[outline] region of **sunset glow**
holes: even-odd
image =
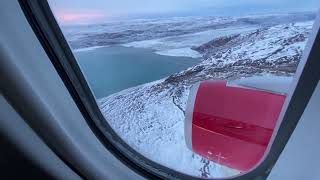
[[[93,23],[102,21],[106,19],[107,17],[107,15],[105,13],[101,12],[73,12],[63,11],[59,11],[55,13],[55,15],[59,23],[65,24],[74,23]]]

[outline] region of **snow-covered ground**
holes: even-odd
[[[157,54],[171,56],[184,56],[198,58],[202,56],[201,54],[194,50],[192,50],[192,47],[199,46],[215,38],[235,34],[255,31],[259,27],[255,26],[239,26],[235,27],[231,27],[220,29],[208,30],[200,32],[182,35],[172,37],[168,37],[157,39],[148,40],[132,42],[131,43],[123,44],[123,46],[129,47],[146,48],[155,50]]]
[[[90,51],[100,48],[107,47],[105,46],[91,46],[93,47],[88,47],[84,48],[74,49],[73,52],[79,52],[86,51]]]
[[[153,19],[143,19],[120,21],[108,22],[100,24],[64,26],[62,28],[65,35],[73,49],[85,48],[95,46],[102,46],[119,45],[139,41],[152,40],[178,36],[189,35],[214,30],[238,27],[266,27],[280,24],[296,22],[301,22],[314,19],[315,17],[315,13],[311,12],[309,13],[274,14],[268,15],[262,15],[235,17],[219,17],[213,16],[193,17],[177,17]],[[206,36],[201,35],[197,38],[193,38],[196,40]]]
[[[238,18],[208,17],[180,18],[149,20],[138,20],[131,22],[117,22],[99,25],[98,31],[92,31],[91,27],[85,27],[82,33],[68,34],[72,36],[70,44],[76,49],[99,46],[121,45],[131,47],[140,47],[152,49],[157,53],[162,55],[200,57],[203,62],[188,69],[160,80],[128,89],[98,100],[101,110],[107,121],[123,140],[143,155],[154,161],[186,174],[204,177],[224,177],[238,174],[238,171],[212,162],[190,151],[185,144],[184,133],[184,113],[190,87],[197,82],[209,79],[219,79],[234,80],[242,77],[261,76],[293,76],[299,62],[313,22],[311,15],[281,15],[251,16]]]
[[[208,43],[196,49],[205,54],[207,58],[209,58],[211,62],[216,63],[223,62],[225,66],[225,64],[231,64],[243,59],[247,61],[263,60],[266,62],[272,63],[279,60],[286,61],[292,61],[287,57],[291,57],[293,58],[300,55],[302,52],[306,42],[308,32],[312,27],[314,21],[308,21],[304,22],[278,25],[268,28],[263,28],[258,30],[253,33],[239,33],[239,35],[229,37],[231,38],[223,43],[226,43],[216,48],[214,44],[217,40]],[[222,52],[221,50],[222,46],[231,47]],[[241,43],[241,45],[236,46],[232,45],[234,43]]]

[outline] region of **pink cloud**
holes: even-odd
[[[55,16],[59,23],[65,24],[78,23],[90,23],[99,22],[106,19],[107,18],[107,14],[103,12],[95,11],[73,11],[59,10],[54,12]]]

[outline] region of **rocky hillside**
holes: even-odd
[[[309,22],[294,23],[279,25],[265,28],[261,28],[255,31],[242,34],[235,34],[225,37],[220,37],[193,49],[202,54],[203,60],[200,64],[161,80],[125,90],[105,98],[99,100],[102,111],[110,125],[114,128],[127,143],[147,157],[162,164],[182,172],[197,176],[208,177],[223,177],[236,174],[237,171],[218,165],[192,153],[185,145],[184,134],[184,112],[189,91],[190,86],[196,82],[208,79],[235,79],[248,76],[272,74],[283,76],[292,76],[296,70],[313,23]]]

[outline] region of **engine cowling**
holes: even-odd
[[[263,157],[269,143],[283,105],[286,97],[286,94],[277,93],[249,87],[237,86],[238,85],[229,86],[227,81],[202,81],[191,88],[187,105],[185,123],[185,135],[187,146],[194,152],[208,159],[217,163],[243,172],[252,169]]]

